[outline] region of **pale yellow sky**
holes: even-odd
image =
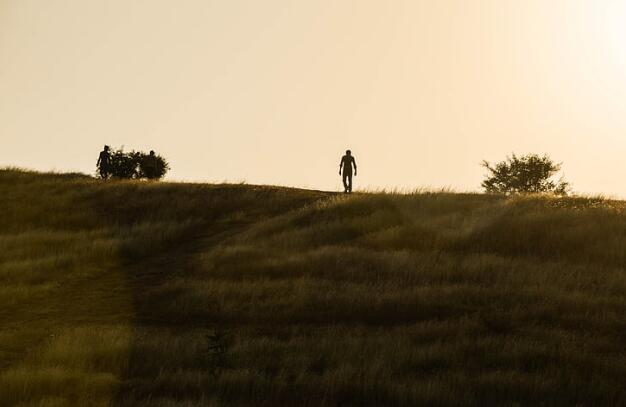
[[[451,187],[460,190],[478,190],[484,173],[480,160],[498,160],[510,153],[543,152],[564,163],[565,176],[579,192],[626,196],[626,1],[608,0],[189,0],[0,0],[0,164],[47,170],[75,170],[92,173],[102,144],[144,150],[155,149],[171,161],[170,180],[241,181],[339,190],[338,162],[344,150],[351,147],[359,165],[356,187]]]

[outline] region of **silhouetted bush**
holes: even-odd
[[[142,152],[135,152],[135,159],[138,163],[137,172],[137,177],[140,178],[155,179],[157,180],[162,178],[167,172],[170,168],[168,163],[162,156],[158,155],[151,156]],[[150,160],[154,160],[153,164],[152,171],[148,170]]]
[[[124,179],[129,179],[138,178],[137,168],[138,166],[136,159],[136,152],[125,153],[121,148],[111,153],[110,166],[110,173],[112,177]]]
[[[490,174],[481,184],[485,191],[491,193],[533,193],[550,192],[560,195],[567,195],[570,189],[570,184],[561,178],[557,183],[551,179],[561,168],[561,163],[554,163],[550,157],[546,155],[542,156],[535,154],[530,154],[520,157],[513,155],[493,166],[488,161],[483,161],[482,166],[488,169]]]
[[[111,152],[111,156],[109,172],[112,177],[120,179],[161,179],[167,172],[170,168],[168,162],[161,155],[156,155],[152,157],[148,154],[137,151],[124,152],[122,148]],[[149,160],[154,160],[153,171],[148,171],[146,167]]]

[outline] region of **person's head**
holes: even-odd
[[[155,153],[152,149],[149,153],[150,156],[154,156],[155,154]]]
[[[107,145],[104,146],[104,151],[109,151],[110,149],[111,148]]]
[[[346,155],[350,156],[351,154],[351,150],[346,150]]]

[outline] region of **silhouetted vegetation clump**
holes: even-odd
[[[505,194],[518,193],[544,193],[548,192],[560,195],[567,195],[570,189],[570,184],[561,178],[557,181],[552,180],[554,176],[561,168],[561,163],[556,163],[547,155],[529,154],[519,157],[512,153],[512,156],[492,166],[488,161],[483,161],[482,166],[488,169],[490,173],[481,185],[489,193],[501,193]]]
[[[122,179],[151,179],[158,180],[164,177],[170,168],[169,164],[166,159],[159,155],[150,156],[150,154],[138,151],[125,152],[122,147],[112,152],[110,156],[109,173],[113,178]],[[149,171],[148,169],[148,163],[151,163]]]
[[[212,332],[205,334],[206,343],[205,360],[208,372],[212,375],[217,375],[224,369],[228,367],[229,363],[228,353],[232,346],[233,339],[231,334],[225,331],[217,330],[212,331]]]

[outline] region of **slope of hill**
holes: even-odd
[[[275,187],[127,182],[100,182],[79,174],[42,174],[2,169],[0,181],[0,405],[346,405],[483,405],[487,404],[608,405],[625,404],[626,342],[626,206],[625,202],[577,198],[518,197],[441,193],[344,195]]]

